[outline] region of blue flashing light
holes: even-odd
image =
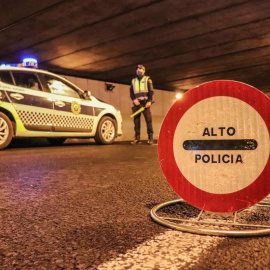
[[[38,68],[38,63],[36,59],[34,58],[24,58],[23,61],[22,65],[24,66],[22,67],[27,67]]]
[[[0,64],[0,67],[23,67],[34,68],[38,68],[38,63],[36,59],[34,58],[24,58],[22,63],[13,64],[9,63],[8,64],[4,63]]]
[[[8,64],[2,63],[0,66],[3,67],[19,67],[22,65],[18,64]]]

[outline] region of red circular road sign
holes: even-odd
[[[189,203],[201,209],[212,212],[235,212],[250,207],[265,198],[270,192],[270,144],[269,140],[270,128],[270,101],[268,97],[255,88],[246,84],[234,81],[213,81],[198,86],[185,93],[181,99],[175,102],[167,114],[162,124],[159,137],[158,148],[160,165],[165,176],[170,185],[177,194]]]

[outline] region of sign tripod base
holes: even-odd
[[[185,232],[206,235],[236,237],[250,237],[270,235],[270,201],[264,200],[252,207],[238,212],[224,214],[207,212],[206,211],[197,209],[186,202],[182,199],[175,200],[162,203],[152,208],[151,213],[151,217],[158,223],[167,227]],[[158,211],[162,212],[162,217],[157,214]]]

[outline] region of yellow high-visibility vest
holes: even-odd
[[[148,82],[149,76],[144,76],[140,81],[138,78],[134,78],[132,81],[133,91],[136,97],[136,94],[141,93],[148,93]]]

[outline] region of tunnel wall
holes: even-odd
[[[91,90],[92,95],[114,106],[121,111],[123,119],[123,135],[116,139],[124,141],[131,140],[134,138],[134,131],[133,118],[130,117],[131,113],[132,101],[130,100],[129,93],[130,86],[128,85],[113,83],[116,87],[111,91],[107,91],[106,88],[105,82],[88,79],[74,77],[68,76],[62,76],[64,77],[84,90]],[[155,101],[151,108],[153,120],[154,139],[158,139],[159,132],[164,118],[168,111],[176,100],[176,92],[171,92],[158,89],[155,89],[154,96],[153,100]],[[147,138],[146,126],[145,121],[142,115],[141,122],[141,139],[146,140]],[[270,92],[265,93],[270,97]]]

